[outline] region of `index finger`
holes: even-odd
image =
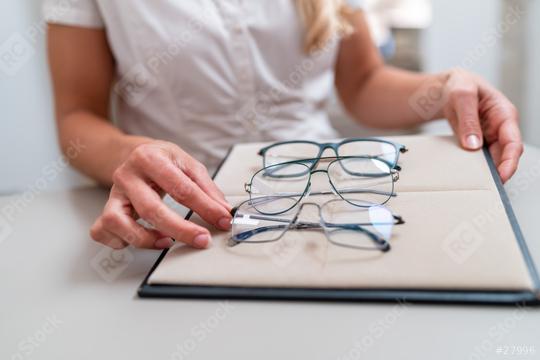
[[[187,156],[188,157],[184,157],[184,162],[185,166],[182,166],[182,171],[195,183],[209,196],[213,199],[221,204],[222,204],[229,212],[232,208],[228,202],[227,202],[223,193],[217,186],[216,184],[210,176],[205,166],[200,163],[191,157]]]
[[[148,169],[147,176],[174,199],[178,202],[188,207],[197,213],[207,222],[217,227],[225,230],[229,228],[231,219],[230,210],[226,207],[212,198],[176,166],[172,162],[164,161],[157,163],[158,167],[153,169]]]
[[[126,188],[128,197],[140,217],[149,222],[160,232],[177,240],[199,248],[207,247],[210,243],[210,234],[208,230],[190,221],[185,220],[163,203],[161,197],[145,183],[137,178],[133,178],[130,183]]]
[[[497,168],[503,182],[505,182],[514,174],[517,169],[519,159],[523,152],[523,146],[519,129],[516,121],[510,120],[506,120],[501,126],[499,130],[499,141],[501,148],[501,152],[500,161]]]

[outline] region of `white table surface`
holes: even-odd
[[[27,192],[24,196],[0,197],[0,209],[5,221],[0,228],[0,331],[0,359],[210,359],[219,358],[273,359],[284,358],[307,359],[527,359],[540,358],[540,309],[509,307],[283,302],[138,299],[136,290],[160,252],[130,249],[124,254],[124,264],[113,257],[110,263],[120,265],[104,274],[104,262],[111,254],[90,240],[87,230],[104,205],[107,194],[103,189],[88,188],[54,193]],[[536,263],[540,265],[540,149],[527,147],[519,172],[506,186],[519,221]],[[527,346],[536,348],[536,355],[497,354],[497,347]],[[6,220],[6,211],[14,213]]]

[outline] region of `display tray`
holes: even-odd
[[[266,244],[242,244],[232,247],[228,245],[229,233],[210,228],[214,246],[200,251],[179,243],[163,252],[138,289],[139,297],[315,300],[350,301],[399,301],[445,303],[512,304],[539,304],[540,284],[538,274],[488,150],[473,152],[462,150],[452,137],[420,136],[401,136],[386,139],[406,145],[409,151],[400,157],[400,179],[395,185],[397,196],[386,203],[391,210],[405,219],[406,224],[394,228],[389,252],[358,251],[336,246],[328,242],[323,233],[304,231],[288,231],[280,241]],[[213,178],[233,206],[248,198],[243,186],[262,165],[262,159],[256,152],[266,144],[252,143],[233,146]],[[325,176],[313,176],[313,187],[329,186]],[[203,224],[198,215],[189,213],[187,219]],[[319,201],[310,196],[309,201]]]

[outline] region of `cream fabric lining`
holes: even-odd
[[[323,233],[308,231],[290,231],[278,242],[266,244],[241,244],[232,248],[226,245],[230,234],[211,229],[215,245],[206,250],[199,251],[180,244],[171,249],[149,278],[149,284],[165,284],[323,288],[379,288],[509,290],[532,290],[533,286],[525,263],[484,156],[481,152],[463,151],[451,137],[408,136],[389,138],[407,146],[411,150],[399,157],[403,169],[396,185],[398,196],[387,203],[393,212],[402,216],[407,223],[394,228],[391,251],[386,253],[353,250],[339,247],[328,242]],[[233,205],[247,198],[242,186],[263,163],[257,152],[263,144],[245,144],[234,147],[215,179]],[[312,195],[308,201],[323,201]],[[203,223],[197,215],[192,220]],[[317,181],[327,181],[321,176]]]

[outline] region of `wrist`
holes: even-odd
[[[140,136],[136,136],[123,134],[119,134],[119,136],[114,136],[109,139],[109,144],[105,147],[110,150],[108,152],[108,161],[104,168],[106,169],[105,178],[100,181],[106,185],[110,186],[114,183],[112,179],[115,171],[126,161],[133,150],[139,145],[153,141],[153,139]]]
[[[436,113],[432,116],[431,120],[444,119],[447,117],[445,111],[448,94],[448,84],[452,71],[453,70],[448,70],[443,72],[437,73],[432,75],[433,77],[432,81],[440,85],[440,96],[442,97],[442,101]]]

